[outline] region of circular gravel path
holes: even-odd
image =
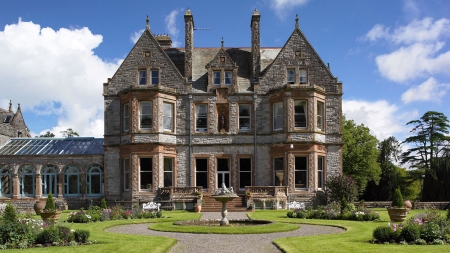
[[[213,252],[216,253],[229,253],[233,252],[240,253],[277,253],[281,252],[277,247],[272,244],[273,240],[284,237],[305,236],[323,234],[342,233],[343,229],[335,227],[314,225],[301,224],[299,229],[294,231],[263,234],[246,234],[240,235],[234,234],[230,235],[224,234],[201,234],[179,233],[154,231],[148,229],[149,224],[137,224],[133,225],[126,225],[113,227],[106,230],[108,232],[132,234],[165,236],[177,239],[178,243],[168,253],[182,253],[186,252],[207,253]],[[236,219],[247,219],[246,213],[237,213],[228,213],[227,217],[229,220]],[[216,219],[221,216],[219,212],[214,212],[210,213],[203,213],[202,219]]]

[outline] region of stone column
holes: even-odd
[[[40,199],[42,196],[42,180],[40,172],[39,171],[38,169],[38,173],[35,174],[36,179],[35,182],[36,180],[35,193],[35,197],[36,199]]]
[[[185,63],[185,76],[187,83],[192,82],[193,54],[194,45],[193,47],[194,39],[194,23],[193,16],[189,8],[187,10],[184,15],[185,25],[185,55],[184,59]]]
[[[58,176],[58,196],[56,197],[61,198],[63,198],[63,191],[64,179],[64,175],[63,173],[59,173]]]
[[[12,192],[12,199],[14,200],[18,199],[20,190],[19,179],[19,177],[17,173],[14,173],[12,177],[12,185],[13,183]]]

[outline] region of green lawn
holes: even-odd
[[[332,220],[311,220],[291,218],[286,217],[287,210],[273,211],[257,211],[248,214],[253,219],[270,220],[278,222],[271,228],[276,229],[286,229],[291,230],[301,224],[317,224],[344,227],[346,231],[339,234],[284,238],[275,240],[274,243],[285,252],[297,252],[302,251],[317,252],[320,248],[320,252],[443,252],[450,252],[450,245],[429,245],[425,246],[407,245],[388,245],[372,244],[368,242],[372,237],[372,232],[377,226],[386,225],[389,219],[385,209],[378,209],[381,217],[384,221],[364,222]],[[168,217],[157,219],[140,219],[112,221],[83,224],[65,224],[73,229],[88,229],[91,233],[90,240],[96,240],[99,244],[73,247],[56,247],[36,248],[21,250],[6,250],[6,252],[12,251],[17,252],[111,252],[149,252],[160,253],[167,252],[176,244],[176,240],[168,237],[131,235],[105,232],[107,228],[119,225],[146,223],[152,223],[149,227],[172,228],[171,222],[178,220],[192,220],[199,219],[202,214],[184,211],[167,211],[162,214]],[[218,227],[209,232],[225,233],[226,228]],[[423,211],[412,210],[408,216],[412,216]],[[68,212],[62,214],[61,220],[66,220]],[[199,231],[204,229],[204,227],[189,228]],[[232,227],[230,231],[237,234],[236,227]],[[237,227],[238,231],[243,227]]]
[[[338,234],[324,235],[301,237],[294,237],[278,239],[273,242],[285,252],[298,252],[299,250],[307,252],[317,252],[318,248],[322,252],[450,252],[450,245],[398,245],[392,244],[388,245],[374,244],[368,243],[372,237],[372,233],[375,228],[381,225],[387,225],[389,218],[386,209],[377,209],[383,221],[364,222],[333,220],[313,220],[290,218],[286,218],[286,211],[260,211],[248,214],[253,219],[264,219],[282,222],[289,222],[337,226],[345,228],[345,232]],[[424,211],[414,210],[407,216],[409,217]]]

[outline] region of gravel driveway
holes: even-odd
[[[148,229],[149,224],[138,224],[134,225],[128,225],[112,227],[105,231],[110,232],[132,234],[165,236],[177,239],[179,241],[168,253],[182,253],[187,252],[208,253],[212,252],[217,253],[230,253],[234,252],[239,253],[278,253],[282,252],[272,244],[272,241],[278,238],[298,236],[305,236],[323,234],[342,233],[343,229],[335,227],[301,224],[300,229],[294,231],[286,232],[262,234],[227,235],[223,234],[198,234],[180,233],[153,231]],[[235,212],[237,213],[228,213],[227,217],[229,220],[236,219],[247,219],[246,213]],[[220,212],[213,212],[209,213],[203,213],[202,219],[216,219],[221,218]]]

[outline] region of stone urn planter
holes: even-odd
[[[201,205],[196,205],[194,209],[195,209],[195,212],[200,213],[201,211]]]
[[[44,209],[46,204],[46,200],[45,199],[41,199],[35,202],[34,207],[33,207],[37,215],[40,215],[41,211],[42,210]]]
[[[391,221],[396,222],[401,222],[405,221],[407,215],[410,209],[406,208],[390,207],[391,208],[387,208],[388,213],[391,220]]]
[[[43,221],[52,220],[55,222],[57,222],[60,218],[61,211],[53,211],[49,212],[43,211],[39,213],[41,214],[40,215],[43,220]]]

